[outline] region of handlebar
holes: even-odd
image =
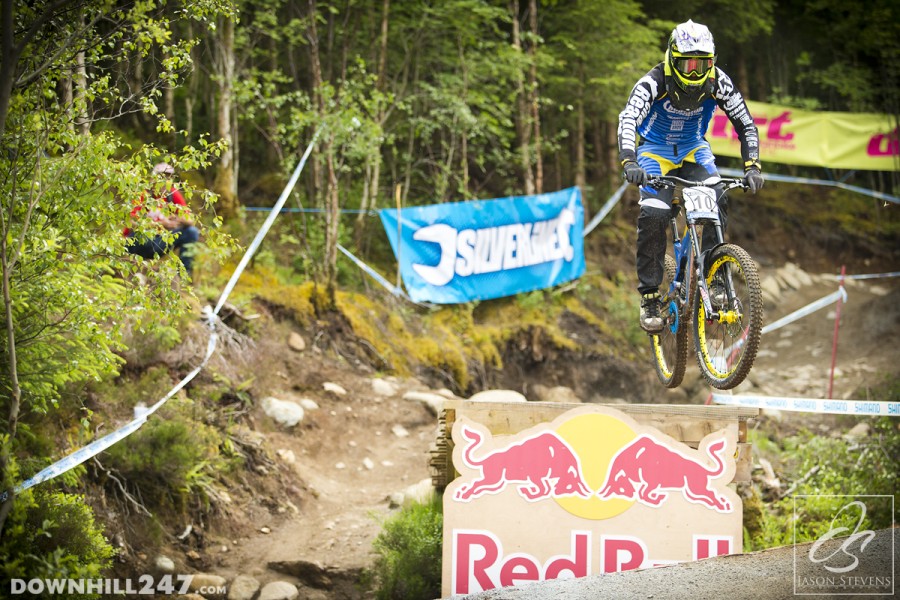
[[[676,187],[678,184],[684,187],[707,186],[711,187],[724,186],[725,191],[736,188],[749,189],[742,179],[717,176],[713,176],[703,181],[695,181],[683,179],[677,176],[665,175],[651,175],[647,177],[646,185],[657,185],[663,187]]]

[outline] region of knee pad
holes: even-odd
[[[671,210],[668,206],[664,208],[660,206],[646,205],[640,205],[640,211],[638,219],[638,226],[642,229],[649,229],[653,230],[660,229],[664,229],[671,217]]]

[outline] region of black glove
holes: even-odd
[[[647,180],[647,174],[645,170],[639,166],[637,162],[629,160],[625,162],[623,166],[624,172],[624,177],[627,182],[641,187]]]
[[[764,179],[759,169],[751,168],[745,172],[744,179],[744,183],[750,190],[754,194],[764,186]]]

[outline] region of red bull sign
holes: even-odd
[[[759,131],[760,155],[764,168],[767,162],[844,169],[893,171],[900,169],[900,142],[897,125],[889,116],[871,113],[852,113],[802,110],[791,107],[748,101],[747,104]],[[740,157],[740,145],[736,134],[724,112],[717,111],[710,123],[707,138],[715,154]]]
[[[564,413],[557,418],[512,435],[492,436],[486,427],[462,416],[453,424],[453,465],[460,475],[446,487],[444,499],[443,597],[453,596],[548,579],[576,577],[658,566],[742,551],[742,505],[739,496],[726,484],[734,478],[737,435],[733,428],[707,434],[696,450],[614,409],[600,406],[583,406]]]

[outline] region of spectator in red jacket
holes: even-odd
[[[122,234],[127,238],[126,247],[128,252],[148,259],[163,255],[174,248],[177,252],[188,275],[192,276],[194,245],[199,239],[199,232],[190,217],[190,211],[182,195],[173,184],[174,168],[166,163],[160,163],[154,166],[153,172],[155,176],[161,179],[161,183],[153,191],[153,204],[159,205],[162,200],[177,206],[173,211],[148,206],[143,195],[136,203],[131,213],[132,220],[144,215],[150,217],[156,226],[172,233],[173,238],[168,243],[163,237],[162,232],[152,237],[142,236],[126,227]]]

